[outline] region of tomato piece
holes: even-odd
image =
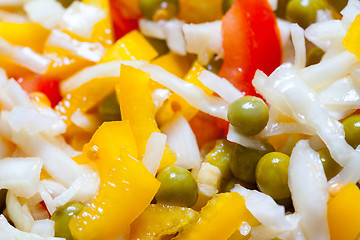
[[[115,39],[119,39],[120,38],[131,31],[139,28],[138,25],[138,20],[141,16],[140,10],[137,4],[138,1],[113,0],[110,0],[110,9],[113,22],[114,31],[115,35]]]
[[[238,89],[248,95],[256,95],[252,80],[257,69],[261,70],[268,74],[272,73],[281,63],[281,44],[279,32],[275,16],[267,0],[255,0],[251,1],[245,0],[236,0],[224,17],[222,27],[224,55],[224,63],[221,68],[219,74],[222,77],[226,78]]]
[[[62,99],[62,97],[59,90],[59,80],[55,79],[52,79],[41,76],[32,76],[34,77],[20,78],[18,80],[19,83],[25,91],[29,93],[36,92],[41,92],[45,94],[48,98],[50,100],[51,104],[52,107],[56,106],[58,102]]]

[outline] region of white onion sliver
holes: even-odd
[[[55,222],[49,219],[45,219],[41,220],[38,220],[34,222],[31,230],[31,233],[33,233],[43,237],[53,237],[55,236],[55,232],[54,225],[55,227]]]
[[[182,30],[182,26],[184,22],[177,19],[173,19],[169,21],[166,21],[164,25],[164,29],[166,37],[166,41],[169,48],[169,49],[178,54],[181,55],[185,56],[187,54],[186,49],[186,45]]]
[[[182,27],[186,43],[186,48],[187,52],[197,54],[199,62],[203,65],[207,65],[215,53],[219,57],[223,57],[222,38],[221,29],[222,25],[222,21],[213,21],[215,22],[210,22],[199,24],[184,24]]]
[[[6,158],[0,160],[0,189],[4,188],[9,189],[14,192],[17,196],[28,198],[33,196],[38,190],[38,186],[40,177],[40,173],[42,166],[43,161],[39,158]]]
[[[97,173],[93,171],[86,171],[80,175],[67,190],[62,193],[58,196],[53,199],[54,203],[53,203],[55,207],[58,207],[62,206],[71,201],[86,202],[90,200],[96,195],[100,181],[99,177]]]
[[[73,38],[69,35],[56,29],[53,29],[46,43],[47,46],[58,47],[64,49],[77,56],[79,56],[93,62],[99,62],[103,56],[105,52],[104,48],[101,44],[97,42],[94,43],[90,42],[81,42]]]
[[[171,94],[170,90],[166,89],[164,89],[158,88],[160,89],[155,89],[152,94],[152,100],[155,106],[155,109],[158,110],[169,97]]]
[[[266,149],[266,147],[262,142],[262,141],[258,139],[253,137],[249,137],[242,134],[234,127],[231,125],[229,125],[229,129],[227,137],[228,142],[229,141],[234,142],[248,148],[260,150],[262,150]]]
[[[6,58],[8,58],[12,61],[36,73],[40,74],[44,74],[47,70],[51,62],[50,60],[39,54],[35,52],[31,49],[27,47],[22,47],[13,45],[6,41],[2,38],[0,36],[0,55]]]
[[[144,19],[145,18],[143,18],[139,20],[139,27],[141,32],[146,36],[164,40],[166,39],[166,35],[163,29],[163,27],[164,21],[160,21],[156,22]]]
[[[296,69],[301,69],[305,68],[306,62],[306,53],[305,40],[304,29],[302,28],[297,24],[290,24],[290,27],[291,35],[295,50],[295,61],[294,65]]]
[[[104,63],[92,66],[85,68],[74,75],[67,79],[66,79],[60,83],[60,89],[62,94],[64,95],[76,89],[86,83],[92,80],[92,79],[106,77],[119,77],[120,75],[120,70],[121,62],[119,61],[114,61],[112,62]]]
[[[210,164],[206,162],[202,162],[196,178],[198,184],[199,190],[199,192],[209,197],[211,197],[218,193],[219,184],[221,179],[221,172],[219,168]]]
[[[1,10],[0,11],[0,21],[4,22],[21,23],[27,23],[29,21],[25,15],[16,13],[9,12]],[[11,1],[15,1],[13,0],[8,0]]]
[[[236,192],[243,196],[245,200],[245,204],[247,208],[253,215],[256,219],[266,227],[274,230],[279,233],[293,230],[297,228],[300,217],[298,214],[286,215],[284,206],[278,205],[270,196],[255,190],[249,190],[245,188],[238,184],[236,184],[234,188],[230,192]]]
[[[167,135],[167,143],[170,148],[175,154],[177,159],[175,165],[188,169],[197,168],[200,166],[201,160],[200,154],[196,140],[196,138],[191,128],[185,118],[179,113],[173,120],[162,128],[161,131]]]
[[[339,54],[332,58],[323,61],[317,64],[308,67],[302,70],[300,75],[306,84],[315,89],[319,89],[324,87],[330,84],[335,81],[344,77],[350,73],[350,66],[354,64],[358,61],[357,57],[353,54],[347,51],[345,51]]]
[[[4,215],[0,215],[0,239],[15,240],[61,240],[65,240],[65,238],[49,237],[42,237],[36,234],[21,231],[15,228],[9,224]]]
[[[167,136],[164,134],[156,132],[152,133],[148,140],[146,147],[146,149],[142,162],[151,174],[155,176],[160,164],[165,148],[166,140]]]
[[[355,20],[356,16],[360,14],[360,2],[357,0],[349,0],[347,5],[341,12],[342,17],[343,15],[342,21],[347,28],[349,28],[352,22]]]
[[[20,85],[20,84],[13,79],[9,79],[11,80],[6,80],[5,84],[1,84],[0,87],[0,102],[3,110],[10,110],[14,107],[17,106],[30,107],[34,107],[34,105],[31,101],[29,96],[25,91]]]
[[[40,24],[46,28],[51,29],[57,26],[60,22],[65,10],[59,2],[54,0],[30,0],[32,1],[27,1],[24,6],[24,9],[31,20],[33,22],[39,23]]]
[[[6,202],[7,212],[10,218],[16,227],[21,230],[29,232],[31,229],[34,222],[34,220],[31,214],[27,205],[22,205],[19,201],[15,194],[11,191],[8,191],[6,197]]]
[[[88,5],[78,1],[75,1],[67,8],[63,16],[60,26],[61,27],[77,35],[85,38],[90,39],[93,31],[94,25],[101,20],[106,17],[106,13],[103,10],[91,5]]]
[[[29,156],[36,156],[41,158],[44,162],[44,167],[47,172],[55,179],[69,186],[73,183],[78,176],[83,172],[83,168],[75,162],[66,154],[60,149],[52,144],[46,139],[42,136],[38,134],[33,135],[29,135],[26,131],[22,130],[19,132],[9,131],[10,127],[9,122],[9,113],[2,111],[0,118],[0,132],[5,137],[13,142]]]
[[[329,196],[327,189],[327,181],[323,167],[318,153],[311,149],[307,141],[302,140],[298,142],[293,150],[290,161],[288,173],[289,179],[289,187],[295,210],[297,213],[301,214],[300,224],[305,234],[308,239],[317,239],[322,240],[330,239],[329,230],[327,220],[327,203]]]
[[[28,0],[0,0],[0,7],[19,7],[25,3],[26,1],[30,1]]]
[[[229,103],[231,103],[236,100],[244,96],[244,93],[241,92],[232,85],[229,81],[224,78],[222,78],[215,74],[207,70],[203,70],[198,78],[205,86],[212,90]]]

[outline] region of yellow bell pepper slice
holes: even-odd
[[[221,19],[223,15],[222,10],[222,6],[223,0],[211,0],[213,1],[205,0],[179,0],[180,9],[179,18],[187,22],[196,23],[209,22]]]
[[[170,52],[159,57],[152,61],[151,63],[159,66],[163,68],[169,72],[180,78],[183,78],[188,72],[191,67],[192,62],[193,62],[191,57],[185,56],[181,56],[170,51]]]
[[[133,131],[139,153],[139,159],[142,159],[146,149],[147,142],[152,133],[160,131],[155,120],[155,107],[153,103],[149,87],[150,78],[149,75],[140,70],[134,68],[130,66],[122,65],[120,72],[120,79],[119,83],[116,87],[116,92],[120,105],[121,115],[123,120],[128,120]],[[166,147],[160,165],[160,169],[173,164],[176,160],[175,156],[168,147]]]
[[[96,42],[100,42],[103,46],[108,47],[110,47],[114,41],[112,22],[111,16],[110,13],[110,5],[108,0],[83,0],[81,1],[85,4],[92,5],[99,8],[104,10],[106,13],[106,17],[94,25],[93,32],[91,37],[91,41]]]
[[[245,201],[243,197],[237,193],[233,192],[234,193],[224,193],[216,195],[210,200],[206,206],[201,209],[199,220],[195,224],[189,225],[173,240],[206,240],[210,239],[223,240],[227,239],[240,227],[243,222],[247,222],[251,219],[255,219],[245,206]]]
[[[157,57],[158,53],[139,31],[133,30],[120,39],[114,44],[112,46],[105,54],[101,62],[108,62],[116,60],[144,60],[149,61]]]
[[[344,48],[356,55],[359,60],[360,58],[360,43],[359,45],[360,39],[360,14],[359,14],[352,23],[349,29],[348,30],[346,35],[343,41]]]
[[[156,115],[156,119],[160,126],[164,125],[169,121],[175,116],[176,112],[180,111],[184,117],[188,120],[194,117],[199,110],[191,105],[185,100],[177,94],[173,93],[169,98],[158,111]],[[193,84],[201,88],[209,95],[210,95],[214,92],[209,89],[201,83],[198,79],[198,77],[204,69],[199,63],[195,62],[186,75],[183,79],[188,82]]]
[[[349,183],[343,188],[339,192],[335,197],[329,200],[328,205],[328,222],[330,234],[332,240],[352,240],[357,239],[360,235],[360,191],[358,187],[353,183]]]
[[[0,37],[11,43],[11,44],[30,48],[38,53],[42,53],[45,42],[50,33],[50,31],[43,27],[39,24],[35,23],[22,23],[0,22]]]
[[[159,204],[151,204],[131,225],[130,231],[130,235],[129,239],[132,240],[142,239],[143,240],[154,240],[161,239],[163,236],[175,234],[183,229],[186,225],[194,223],[197,219],[199,214],[195,211],[190,208],[176,206],[172,206]]]
[[[150,174],[143,164],[135,159],[137,152],[135,142],[128,121],[110,122],[105,123],[97,130],[89,143],[84,147],[83,154],[93,162],[98,170],[100,178],[100,188],[97,195],[90,203],[85,206],[84,210],[70,221],[69,226],[73,238],[78,240],[115,239],[122,235],[130,225],[148,206],[155,195],[160,185],[156,178]]]
[[[106,78],[95,78],[83,85],[65,95],[63,99],[56,108],[58,112],[62,115],[67,124],[71,124],[71,117],[73,113],[77,111],[86,112],[100,102],[105,97],[114,91],[116,83],[118,83],[119,79],[118,77],[108,77]],[[158,55],[156,52],[149,44],[140,33],[135,31],[126,35],[122,38],[110,48],[103,58],[101,62],[107,62],[115,60],[150,60]]]

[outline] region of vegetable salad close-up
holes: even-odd
[[[288,240],[360,240],[360,0],[80,0],[0,0],[0,240]]]

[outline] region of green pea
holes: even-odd
[[[317,47],[314,47],[307,53],[307,57],[306,64],[308,66],[316,64],[320,62],[324,54],[324,51],[321,49]]]
[[[176,166],[171,166],[164,169],[159,172],[156,178],[160,181],[161,185],[155,197],[157,202],[162,203],[186,207],[192,207],[197,200],[198,196],[198,188],[197,184],[195,180],[189,171],[183,168]]]
[[[278,4],[277,8],[275,12],[276,16],[280,17],[281,18],[285,18],[286,11],[286,7],[289,1],[290,0],[278,0]]]
[[[165,54],[169,52],[169,49],[165,40],[162,40],[154,38],[149,37],[145,37],[147,40],[154,48],[159,54],[160,56]]]
[[[239,145],[232,155],[230,162],[230,168],[234,176],[239,179],[246,182],[255,183],[255,170],[259,160],[266,154],[275,150],[271,144],[265,142],[264,145],[265,146],[264,150],[259,150],[247,148]]]
[[[209,63],[206,67],[206,69],[216,74],[220,71],[221,66],[223,65],[223,61],[222,59],[216,60],[215,61],[215,57],[211,59]]]
[[[70,6],[75,0],[58,0],[63,6],[64,7],[66,8]]]
[[[342,123],[344,127],[345,135],[345,140],[354,148],[356,148],[360,143],[360,114],[354,114],[344,120]]]
[[[290,0],[288,4],[287,3],[286,13],[286,17],[289,21],[297,23],[303,28],[306,28],[311,24],[316,22],[317,15],[317,11],[323,9],[325,9],[325,5],[323,1],[324,0]]]
[[[235,0],[223,0],[223,13],[225,14],[231,7]]]
[[[179,4],[178,0],[139,0],[139,6],[142,13],[144,17],[151,20],[170,19],[176,17],[179,11]]]
[[[69,202],[63,206],[58,208],[51,217],[51,218],[55,223],[55,236],[58,237],[66,238],[68,240],[72,240],[72,236],[68,225],[72,217],[78,214],[83,210],[84,206],[82,203],[76,202]]]
[[[340,13],[343,8],[347,5],[348,1],[349,0],[327,0],[327,2],[329,5],[335,12]]]
[[[319,153],[321,162],[322,162],[323,166],[327,179],[328,180],[329,180],[334,177],[341,171],[342,167],[332,158],[328,149],[326,148],[324,148],[316,151]]]
[[[229,121],[232,125],[238,129],[238,131],[245,135],[250,136],[255,135],[262,131],[266,125],[269,119],[269,113],[268,108],[265,102],[261,99],[257,97],[249,96],[245,96],[231,103],[229,107],[227,116]]]
[[[259,189],[266,194],[270,195],[273,199],[284,199],[290,197],[290,191],[288,185],[288,169],[290,158],[288,155],[278,152],[274,152],[264,155],[260,160],[256,168],[256,182]]]
[[[228,178],[232,176],[230,168],[230,161],[232,154],[234,150],[234,144],[231,143],[224,139],[220,139],[218,140],[217,140],[215,145],[213,149],[206,155],[205,160],[209,163],[219,168],[221,172],[222,178]]]
[[[117,121],[121,120],[121,116],[119,102],[118,104],[117,98],[115,93],[112,93],[101,102],[98,108],[98,110],[101,121],[105,122],[108,121]]]
[[[231,178],[227,181],[225,182],[223,187],[222,188],[222,192],[230,192],[230,191],[234,186],[234,185],[238,183],[239,180],[238,179],[233,177],[234,178]]]

